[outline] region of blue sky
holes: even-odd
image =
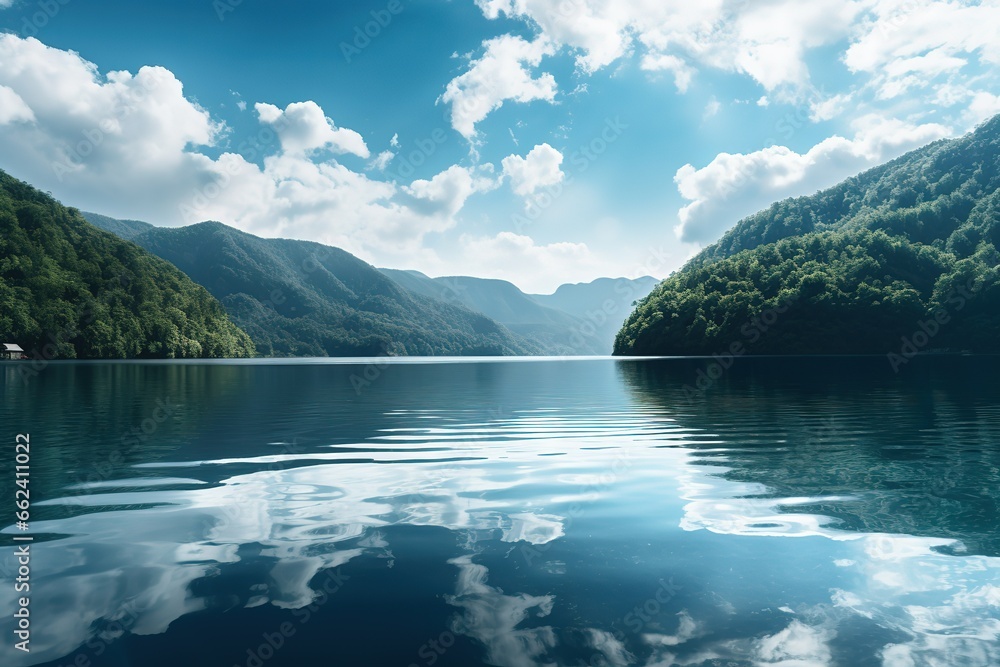
[[[962,134],[1000,109],[995,33],[1000,24],[1000,8],[995,3],[919,0],[704,2],[629,0],[378,0],[371,2],[164,1],[0,0],[0,143],[0,167],[82,209],[175,226],[213,218],[259,235],[309,239],[338,245],[379,266],[420,269],[432,275],[462,274],[504,278],[533,293],[602,276],[665,276],[747,214],[783,197],[807,194],[937,138]]]

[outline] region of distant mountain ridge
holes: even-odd
[[[528,295],[508,281],[460,276],[431,278],[417,271],[374,268],[340,249],[304,241],[259,238],[214,221],[178,228],[164,228],[133,220],[119,220],[91,212],[84,214],[93,224],[132,241],[181,269],[220,300],[233,320],[249,333],[260,353],[269,356],[372,356],[380,354],[481,355],[606,355],[612,352],[614,337],[635,301],[644,297],[659,282],[650,276],[635,280],[602,278],[589,283],[562,286],[552,295]]]
[[[553,355],[579,354],[594,355],[602,353],[598,341],[573,336],[574,329],[578,328],[582,323],[567,313],[542,306],[510,282],[492,279],[482,279],[462,276],[431,278],[419,272],[381,269],[382,272],[408,289],[443,302],[458,303],[472,310],[480,312],[540,346],[545,353]]]
[[[737,347],[745,354],[823,354],[856,353],[887,354],[896,369],[921,350],[1000,352],[1000,119],[998,115],[963,137],[935,142],[809,197],[789,198],[745,219],[656,288],[633,312],[616,339],[615,353],[648,355],[697,354],[712,355]],[[771,316],[765,327],[759,326],[762,312]]]
[[[93,225],[118,236],[125,240],[130,240],[139,234],[153,229],[154,225],[145,222],[134,220],[121,220],[98,214],[84,211],[82,214],[85,219]]]
[[[618,278],[599,278],[588,283],[566,284],[560,286],[552,295],[529,295],[537,302],[545,306],[563,311],[583,321],[581,332],[602,342],[601,354],[610,354],[613,350],[615,338],[625,320],[631,313],[635,304],[646,297],[661,281],[650,276],[644,276],[636,279]]]
[[[371,266],[343,250],[306,241],[260,238],[212,221],[179,228],[145,226],[89,214],[96,225],[116,230],[152,253],[174,264],[219,299],[233,320],[249,333],[260,353],[269,356],[490,355],[538,354],[541,350],[478,312],[409,292]]]
[[[589,283],[560,286],[553,295],[528,295],[508,281],[460,276],[432,278],[418,271],[382,268],[382,272],[411,291],[446,302],[460,303],[497,321],[540,346],[549,354],[604,355],[611,353],[615,335],[636,301],[646,296],[659,281],[651,277],[644,277],[637,280],[601,278]]]

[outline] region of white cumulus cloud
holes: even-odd
[[[680,195],[690,202],[678,212],[680,223],[675,231],[683,241],[705,243],[714,241],[738,220],[780,199],[808,194],[835,184],[843,179],[937,139],[951,135],[951,129],[935,123],[915,125],[894,119],[866,116],[855,123],[854,139],[830,136],[802,155],[783,146],[774,146],[748,154],[718,154],[706,167],[698,168],[688,164],[678,170],[674,179]]]
[[[273,105],[265,103],[256,103],[255,108],[261,121],[274,127],[279,136],[283,150],[289,153],[304,153],[327,148],[338,153],[349,153],[368,159],[370,153],[361,135],[353,130],[336,127],[333,121],[325,115],[319,105],[312,101],[289,104],[284,111]]]
[[[20,96],[12,89],[6,86],[0,85],[0,125],[4,125],[15,122],[19,122],[30,121],[34,119],[34,115],[30,108]]]
[[[694,68],[681,58],[673,55],[659,54],[647,54],[642,58],[641,68],[648,71],[670,71],[673,75],[676,88],[681,93],[687,92],[695,72]]]
[[[996,38],[996,26],[1000,24],[1000,5],[994,2],[973,3],[956,0],[879,0],[874,3],[871,14],[862,31],[845,52],[844,61],[852,71],[872,74],[883,97],[894,97],[913,87],[925,86],[937,76],[959,70],[975,56],[985,64],[994,66],[1000,63],[1000,43]]]
[[[714,70],[747,75],[765,90],[761,101],[809,103],[810,120],[821,123],[865,102],[888,105],[901,101],[922,105],[927,112],[935,109],[943,88],[963,88],[965,100],[981,93],[997,93],[996,65],[1000,63],[1000,41],[994,36],[1000,21],[1000,4],[994,1],[952,0],[836,0],[747,2],[743,0],[707,0],[703,2],[632,0],[476,0],[482,12],[489,19],[518,19],[538,31],[539,37],[557,51],[574,52],[580,72],[591,73],[638,54],[641,70],[672,74],[678,92],[687,92],[699,70]],[[855,77],[841,89],[817,95],[810,64],[816,55],[830,49]]]
[[[852,99],[851,94],[836,94],[828,97],[814,100],[809,103],[809,118],[814,122],[821,122],[833,119],[841,114]]]
[[[455,165],[427,180],[417,180],[404,190],[415,199],[411,206],[429,215],[437,215],[450,218],[460,210],[469,196],[478,191],[489,189],[493,185],[484,179],[477,179],[469,169]]]
[[[761,667],[772,665],[776,667],[828,667],[832,662],[832,655],[828,644],[836,633],[827,629],[808,626],[797,620],[793,620],[785,629],[773,635],[762,638],[756,642],[757,654],[757,664]]]
[[[545,38],[539,38],[530,42],[518,36],[504,35],[484,42],[485,54],[480,58],[473,61],[467,71],[449,82],[440,100],[451,105],[451,125],[468,140],[476,137],[476,125],[508,100],[523,103],[539,100],[551,101],[556,97],[557,87],[554,77],[546,72],[534,77],[531,70],[539,65],[543,56],[554,54],[554,48]]]
[[[125,71],[103,72],[76,53],[49,47],[35,39],[0,34],[0,167],[43,190],[50,190],[69,205],[114,216],[173,226],[214,219],[255,234],[313,240],[339,246],[368,260],[389,264],[437,262],[438,258],[424,244],[425,235],[454,227],[458,212],[473,193],[496,186],[493,181],[461,167],[451,167],[429,179],[407,185],[375,180],[339,162],[337,154],[370,158],[364,139],[357,132],[336,126],[314,101],[290,104],[284,109],[263,103],[254,106],[262,129],[255,137],[228,137],[238,151],[209,158],[203,148],[216,146],[229,130],[184,94],[183,85],[168,69],[142,66],[135,74]]]
[[[7,102],[20,98],[22,104],[14,104],[23,120],[27,109],[33,117],[29,124],[0,125],[0,150],[4,168],[40,187],[63,193],[75,201],[95,207],[110,199],[124,206],[163,200],[172,180],[181,190],[196,188],[197,157],[188,149],[213,143],[224,129],[207,112],[183,96],[183,85],[168,70],[158,67],[142,67],[136,74],[120,71],[100,75],[96,66],[73,52],[50,48],[33,38],[23,39],[11,34],[0,35],[0,82]]]
[[[622,0],[614,2],[590,0],[476,0],[485,16],[494,20],[502,15],[523,19],[539,27],[543,35],[554,43],[576,50],[578,66],[588,73],[607,66],[638,48],[645,50],[642,68],[673,71],[678,89],[685,90],[693,73],[692,62],[705,66],[749,75],[768,90],[784,85],[802,86],[809,78],[804,56],[808,50],[834,43],[846,37],[866,4],[859,1],[823,0],[807,3],[784,0],[762,3],[716,0],[693,3],[682,0]]]
[[[524,158],[517,155],[506,156],[502,161],[503,173],[510,181],[512,190],[517,194],[523,196],[528,196],[541,188],[557,184],[563,180],[564,174],[560,167],[563,162],[563,154],[546,143],[535,146]]]
[[[378,171],[384,171],[395,157],[397,154],[390,150],[385,150],[376,155],[369,163],[368,168],[377,170]]]

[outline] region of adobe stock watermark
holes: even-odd
[[[895,8],[895,14],[888,18],[884,18],[880,17],[876,24],[880,33],[884,37],[889,37],[898,31],[907,22],[912,18],[914,12],[925,9],[926,5],[922,0],[907,0]]]
[[[213,0],[212,6],[219,21],[224,22],[227,14],[234,12],[243,2],[243,0]]]
[[[291,621],[283,621],[274,630],[262,633],[259,645],[246,649],[246,657],[241,663],[234,663],[233,667],[261,667],[275,656],[296,634],[301,627],[307,624],[322,607],[329,602],[351,577],[341,572],[339,568],[325,571],[324,581],[318,586],[317,595],[311,604],[291,611],[291,615],[296,619],[297,625]]]
[[[809,101],[800,101],[793,110],[787,112],[774,123],[773,130],[774,134],[766,138],[760,145],[764,149],[778,145],[779,139],[787,143],[800,130],[813,120],[813,102]],[[720,186],[720,196],[727,197],[744,187],[756,174],[758,168],[756,162],[745,160],[738,163],[734,175]],[[811,89],[811,100],[823,99],[828,96],[825,86]]]
[[[169,75],[156,68],[144,69],[141,76],[134,77],[131,81],[139,86],[128,87],[122,94],[123,104],[117,107],[112,115],[104,118],[94,127],[81,131],[82,139],[69,146],[62,159],[52,161],[52,170],[61,183],[65,176],[83,167],[87,159],[102,146],[109,136],[114,136],[119,128],[120,122],[132,114]]]
[[[462,294],[467,291],[467,287],[451,277],[437,279],[443,285],[438,299],[452,305],[463,306]]]
[[[209,181],[197,189],[189,202],[182,202],[178,205],[178,209],[185,224],[192,224],[204,220],[209,204],[227,190],[232,183],[234,178],[242,174],[247,163],[239,160],[230,159],[222,163],[222,169],[214,174],[215,178]]]
[[[813,120],[814,108],[813,103],[817,100],[828,98],[829,94],[825,86],[821,85],[817,88],[810,87],[811,101],[804,101],[796,105],[794,111],[788,112],[775,123],[774,130],[783,140],[787,141],[794,137],[797,131]],[[766,147],[776,143],[775,138],[768,138],[762,143]]]
[[[619,330],[639,298],[634,281],[623,278],[615,282],[615,292],[622,296],[618,299],[605,299],[598,309],[586,311],[584,322],[572,328],[569,343],[578,349],[586,343],[588,338],[597,337],[600,332],[599,328],[604,326],[614,318],[618,321]],[[669,261],[669,256],[663,247],[651,248],[648,258],[632,274],[639,276],[653,276],[664,270]]]
[[[339,46],[341,53],[348,65],[366,49],[391,25],[395,18],[404,11],[405,6],[401,0],[389,0],[383,9],[369,11],[371,19],[354,27],[353,36],[350,42],[344,41],[340,42]]]
[[[132,629],[143,613],[152,610],[148,605],[138,603],[136,597],[131,597],[125,601],[121,608],[112,615],[101,619],[100,629],[81,647],[67,658],[62,659],[59,663],[59,667],[90,667],[94,664],[92,659],[101,657],[108,649],[112,643]]]
[[[927,349],[933,340],[952,319],[952,314],[962,311],[977,291],[983,287],[985,281],[979,277],[969,278],[964,285],[960,285],[952,289],[945,300],[945,304],[930,313],[927,319],[918,322],[916,330],[910,335],[901,337],[901,346],[897,352],[888,352],[887,360],[895,374],[916,356]]]
[[[221,196],[232,185],[234,178],[243,174],[247,166],[255,164],[255,160],[264,155],[269,148],[277,143],[281,132],[287,128],[289,121],[284,113],[278,119],[261,127],[255,135],[244,139],[236,146],[236,152],[242,159],[232,159],[215,162],[222,167],[212,180],[197,188],[189,201],[179,203],[178,209],[186,225],[202,221],[211,202]]]
[[[448,140],[448,133],[445,129],[438,127],[431,131],[426,137],[413,141],[414,148],[405,154],[401,153],[395,157],[399,162],[399,166],[393,171],[386,171],[387,176],[399,181],[407,181],[415,175],[417,169],[427,163]]]
[[[308,280],[311,275],[324,266],[323,262],[331,256],[331,249],[327,246],[319,246],[323,249],[319,252],[311,254],[304,259],[296,266],[294,275],[301,280]],[[287,297],[284,288],[278,287],[270,290],[267,298],[260,302],[263,307],[269,311],[269,317],[275,317],[280,315],[278,307],[287,303]]]
[[[369,387],[381,377],[383,373],[391,364],[387,359],[398,355],[393,354],[388,344],[382,344],[382,350],[378,356],[378,360],[368,363],[360,374],[356,373],[352,373],[349,380],[355,391],[356,396],[360,396],[365,388]]]
[[[255,521],[257,509],[249,504],[236,502],[223,505],[217,521],[212,527],[213,532],[220,534],[234,526],[238,526],[248,521]],[[287,460],[292,459],[305,450],[298,442],[294,436],[290,442],[284,442],[279,453],[272,455],[272,459],[260,472],[278,473],[287,469]]]
[[[438,661],[456,642],[456,636],[451,630],[445,630],[439,636],[430,639],[419,648],[417,654],[421,661],[420,663],[412,662],[407,667],[433,667]]]
[[[32,379],[38,377],[48,366],[50,362],[65,354],[67,346],[80,335],[80,326],[85,327],[94,322],[96,318],[95,313],[96,309],[95,302],[91,301],[83,310],[79,322],[70,325],[59,331],[50,331],[46,333],[44,343],[34,346],[29,353],[29,359],[17,365],[17,373],[21,380],[23,385],[27,386]]]
[[[22,23],[19,33],[22,38],[36,37],[60,12],[63,7],[71,3],[73,0],[39,0],[35,6],[37,9],[24,17]]]
[[[567,532],[576,520],[583,516],[588,508],[601,499],[603,493],[620,481],[622,477],[633,467],[634,463],[631,458],[632,454],[629,448],[624,448],[619,452],[608,471],[596,476],[595,480],[591,483],[583,485],[578,493],[588,499],[572,503],[568,508],[563,526],[563,531]],[[523,545],[519,551],[528,566],[532,566],[535,560],[541,557],[555,544],[555,540],[541,544],[528,543]]]
[[[656,582],[658,586],[647,599],[637,604],[622,617],[612,624],[612,627],[624,624],[626,629],[617,628],[613,632],[593,631],[600,636],[615,640],[611,642],[599,642],[591,645],[597,651],[586,664],[590,667],[619,667],[625,664],[634,664],[634,657],[625,650],[624,643],[630,634],[634,636],[641,635],[645,629],[655,623],[668,608],[682,589],[671,577],[665,580],[661,578]],[[684,611],[677,614],[680,624],[679,635],[683,634],[686,625],[692,623],[690,618]]]
[[[572,169],[563,179],[553,185],[547,186],[526,199],[524,214],[513,214],[510,218],[516,233],[523,233],[525,228],[535,223],[565,192],[568,186],[572,184],[575,178],[587,172],[620,138],[629,126],[622,121],[619,115],[612,119],[606,117],[603,127],[590,141],[579,147],[570,154],[568,161]]]
[[[736,359],[749,353],[749,347],[757,343],[778,321],[781,315],[787,312],[798,298],[797,294],[770,308],[765,309],[745,323],[740,329],[741,339],[733,341],[726,350],[711,355],[712,361],[703,369],[698,370],[694,384],[685,384],[682,389],[685,397],[690,403],[702,397],[715,386],[715,385],[735,363]]]
[[[88,469],[77,474],[75,485],[66,488],[76,497],[72,500],[68,499],[64,506],[83,504],[78,498],[91,494],[98,485],[111,479],[115,472],[124,469],[129,465],[127,457],[151,440],[162,424],[172,419],[176,419],[183,405],[174,403],[170,397],[159,397],[153,403],[153,408],[146,417],[121,435],[118,447],[108,455],[103,461],[92,463]]]
[[[622,622],[635,634],[639,634],[645,627],[662,613],[667,605],[677,596],[682,589],[672,578],[665,580],[661,578],[657,581],[659,585],[651,596],[641,603],[636,605],[622,618]],[[620,640],[624,638],[624,633],[619,630],[615,637]]]

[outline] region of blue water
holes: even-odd
[[[56,363],[26,378],[15,363],[0,366],[0,440],[9,442],[0,470],[11,511],[0,542],[0,665],[271,666],[569,666],[624,665],[916,667],[1000,665],[1000,384],[997,358],[948,357],[916,359],[896,375],[884,358],[743,359],[719,374],[706,360],[523,360],[165,363]],[[24,431],[31,434],[31,653],[15,651],[13,439]]]

